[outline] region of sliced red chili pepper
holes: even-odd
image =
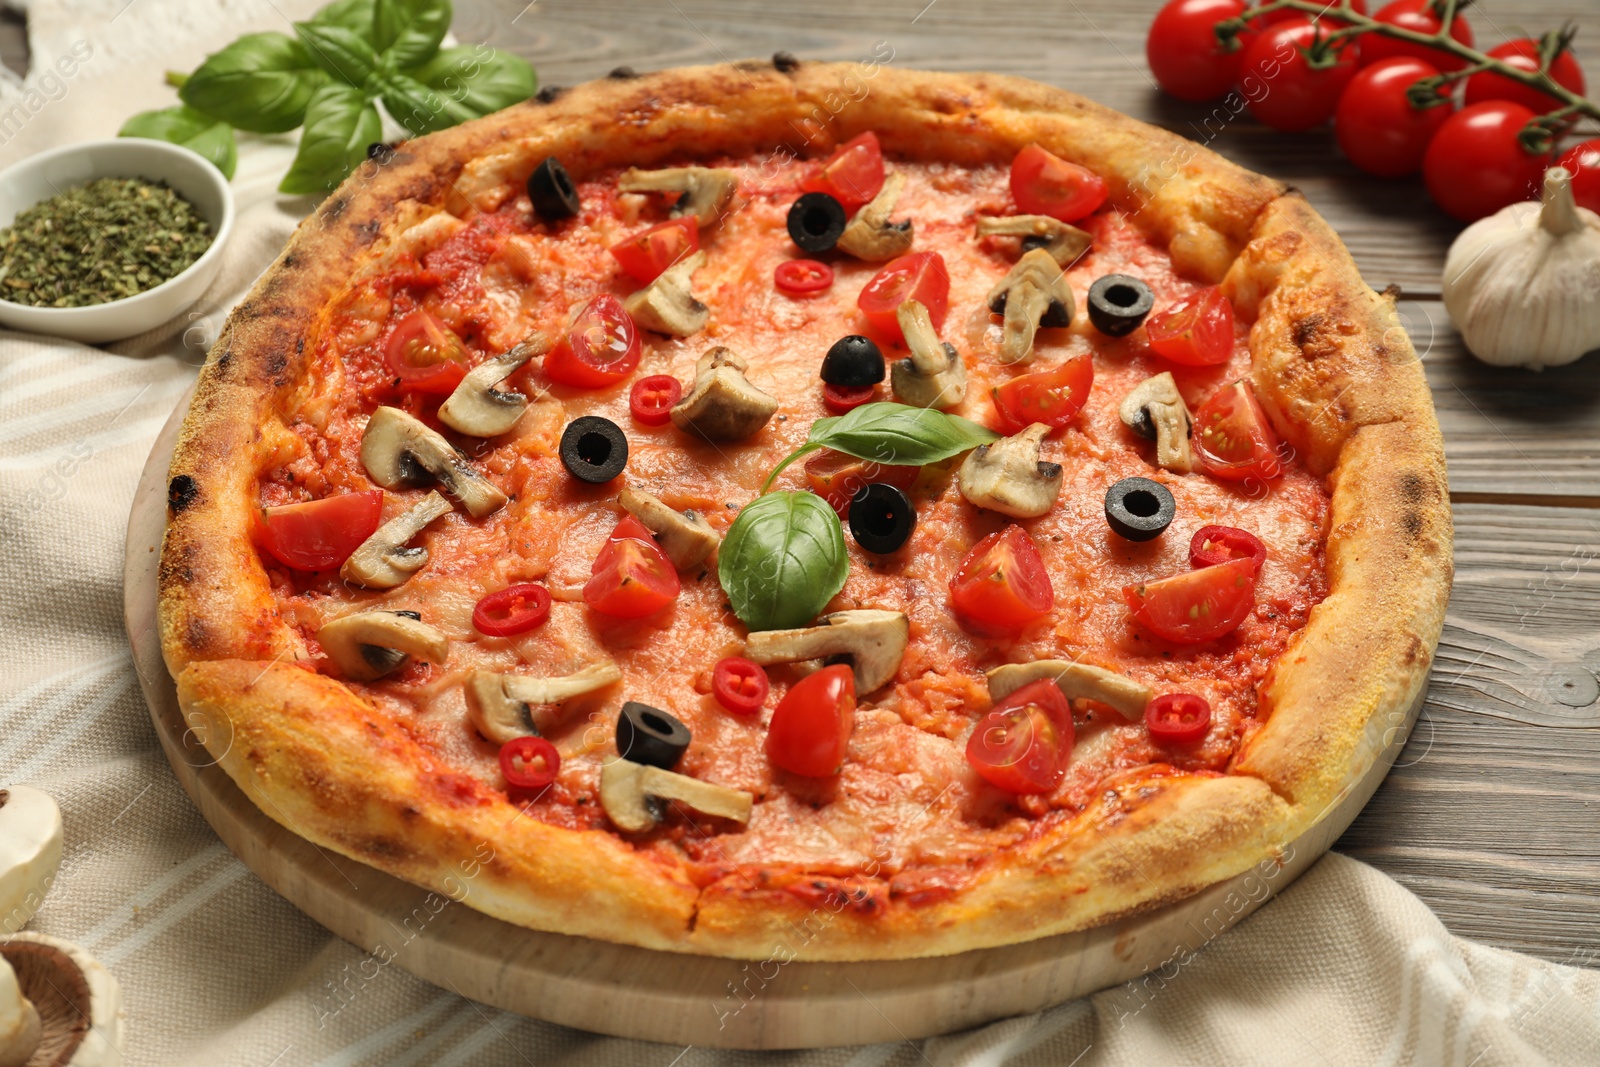
[[[1144,717],[1152,741],[1165,745],[1193,745],[1203,740],[1209,731],[1212,715],[1210,704],[1198,695],[1180,692],[1157,695],[1146,706]]]
[[[521,789],[541,789],[553,783],[558,778],[561,761],[559,753],[553,744],[542,736],[517,737],[501,747],[498,756],[502,774],[510,786]]]
[[[1190,561],[1193,568],[1200,568],[1226,563],[1238,558],[1251,558],[1255,560],[1258,575],[1266,556],[1266,549],[1261,540],[1251,533],[1241,529],[1217,525],[1208,525],[1196,531],[1190,543]]]
[[[489,636],[511,636],[532,630],[545,622],[551,610],[551,596],[544,586],[530,583],[511,586],[489,594],[479,600],[473,611],[473,625],[479,632]]]
[[[782,292],[796,296],[808,296],[827,290],[834,282],[834,272],[828,264],[812,259],[793,259],[779,264],[774,273],[775,286]]]
[[[720,705],[731,713],[743,716],[756,714],[760,711],[769,692],[770,682],[764,668],[750,660],[740,657],[727,657],[718,661],[713,671],[713,694]]]
[[[824,384],[823,393],[824,404],[830,412],[836,415],[842,415],[872,400],[876,392],[876,386],[872,385],[857,387],[838,386],[831,384]]]
[[[645,425],[655,426],[667,423],[670,418],[670,410],[681,399],[683,391],[680,381],[670,375],[651,375],[635,382],[630,391],[629,405],[633,420]]]

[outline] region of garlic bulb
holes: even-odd
[[[1463,230],[1449,249],[1443,277],[1443,299],[1449,313],[1462,334],[1468,349],[1482,361],[1496,365],[1523,365],[1534,369],[1570,363],[1600,344],[1600,216],[1576,205],[1570,188],[1571,173],[1554,166],[1545,172],[1542,203],[1517,202]]]

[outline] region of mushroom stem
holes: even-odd
[[[1017,216],[987,216],[978,218],[975,226],[977,236],[1015,236],[1023,238],[1023,252],[1030,251],[1031,238],[1042,242],[1040,246],[1051,255],[1061,267],[1067,267],[1092,245],[1092,236],[1081,229],[1047,216],[1021,215]]]
[[[999,355],[1002,362],[1009,364],[1031,360],[1036,331],[1039,327],[1064,327],[1070,325],[1074,306],[1072,291],[1060,266],[1045,249],[1035,249],[1025,254],[988,295],[990,310],[1004,315]]]
[[[692,214],[700,227],[708,228],[718,224],[737,192],[737,179],[731,170],[690,166],[647,171],[633,168],[623,174],[617,183],[620,192],[677,192],[683,194],[670,211],[673,218]]]
[[[502,745],[520,736],[539,735],[558,726],[565,717],[562,706],[568,700],[597,691],[621,680],[621,673],[613,661],[605,659],[566,676],[547,677],[501,674],[485,670],[475,671],[464,687],[470,720],[479,733],[492,742]]]
[[[23,994],[14,970],[4,957],[0,955],[0,1067],[25,1067],[40,1043],[41,1021],[36,1008]]]
[[[659,545],[678,570],[689,570],[705,562],[719,547],[722,537],[703,517],[691,510],[680,512],[653,495],[635,488],[628,488],[619,495],[619,502],[625,510],[643,523],[656,538]]]
[[[480,365],[467,374],[438,410],[440,421],[460,433],[484,438],[498,436],[509,431],[527,408],[527,396],[517,392],[502,392],[494,387],[529,361],[549,349],[549,340],[541,335],[537,336]]]
[[[909,350],[908,359],[896,361],[891,368],[891,386],[897,398],[903,403],[919,407],[948,408],[959,404],[966,395],[967,382],[964,364],[958,351],[950,343],[939,340],[927,308],[918,300],[908,300],[899,305],[896,314]]]
[[[1555,236],[1564,236],[1581,228],[1584,224],[1577,210],[1577,206],[1571,187],[1571,172],[1561,166],[1553,166],[1544,171],[1540,225],[1547,232]]]
[[[746,644],[746,656],[757,664],[765,665],[833,657],[845,658],[851,665],[858,694],[865,695],[892,681],[900,668],[909,638],[909,622],[905,613],[879,609],[851,609],[823,616],[816,626],[796,629],[763,631],[750,634]]]
[[[910,220],[892,223],[890,217],[906,183],[904,175],[898,172],[889,174],[877,196],[859,210],[839,237],[836,247],[862,260],[877,262],[891,259],[908,251],[914,240],[913,226]]]
[[[742,823],[748,823],[753,806],[753,796],[748,792],[712,784],[675,772],[619,758],[605,764],[601,769],[600,790],[602,805],[614,824],[624,832],[642,832],[658,824],[665,815],[662,801],[674,800],[702,813]]]
[[[986,672],[991,699],[999,700],[1027,684],[1042,679],[1051,679],[1068,699],[1091,699],[1111,707],[1130,721],[1139,721],[1143,716],[1145,708],[1154,694],[1150,688],[1118,673],[1092,665],[1059,660],[1041,660],[1028,663],[1002,665]]]
[[[438,491],[430,491],[428,495],[411,508],[382,525],[347,558],[340,571],[342,577],[368,588],[379,589],[393,588],[403,583],[426,563],[429,557],[428,551],[420,546],[410,547],[408,543],[429,524],[452,510],[450,503]]]

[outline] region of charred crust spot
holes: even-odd
[[[192,505],[198,498],[200,490],[198,483],[191,475],[181,474],[170,479],[168,490],[168,505],[173,514],[181,513]]]
[[[1406,504],[1415,505],[1422,504],[1430,498],[1428,483],[1422,476],[1412,471],[1408,471],[1400,475],[1397,484],[1399,495]]]
[[[1324,317],[1319,313],[1312,313],[1296,321],[1292,327],[1292,336],[1296,345],[1304,349],[1309,341],[1314,338],[1324,323]]]
[[[414,821],[421,817],[421,811],[413,805],[407,804],[401,808],[400,815],[406,821]]]
[[[205,650],[209,643],[209,635],[205,625],[198,617],[191,616],[186,623],[184,633],[184,646],[190,650],[198,652]]]
[[[626,65],[622,65],[615,68],[608,72],[607,78],[615,80],[629,80],[639,77],[634,68]]]
[[[1423,516],[1419,511],[1408,509],[1403,515],[1401,519],[1402,526],[1409,538],[1414,540],[1418,538],[1423,531],[1425,523]]]
[[[369,244],[376,239],[381,229],[381,224],[378,220],[374,219],[366,222],[356,224],[353,229],[358,238],[365,244]]]
[[[296,355],[303,354],[305,345],[305,340],[303,336],[296,340],[295,347]]]
[[[298,257],[292,252],[288,252],[283,256],[282,265],[284,269],[291,269],[297,266],[299,262]]]
[[[1392,302],[1398,302],[1402,297],[1402,287],[1397,283],[1390,283],[1381,291],[1380,296]]]
[[[278,350],[269,358],[266,369],[278,384],[284,384],[278,380],[282,378],[287,366],[288,360],[286,353]]]
[[[772,58],[772,65],[778,72],[787,74],[792,73],[799,68],[800,62],[796,56],[787,51],[777,51]]]
[[[388,859],[403,859],[409,857],[411,853],[404,843],[385,837],[368,838],[360,844],[361,851],[370,856]]]
[[[1409,665],[1418,663],[1427,658],[1426,648],[1423,642],[1416,634],[1409,635],[1407,647],[1404,657],[1404,662]]]
[[[331,222],[337,220],[349,206],[349,197],[341,195],[330,197],[319,214],[323,219]]]
[[[538,90],[534,98],[538,103],[545,104],[553,103],[567,91],[564,87],[553,85],[547,85]]]

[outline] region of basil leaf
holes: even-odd
[[[479,116],[462,103],[439,94],[424,84],[405,74],[394,74],[383,79],[382,100],[390,115],[412,133],[418,135],[434,132],[454,126]]]
[[[531,98],[537,87],[537,78],[531,65],[520,57],[480,45],[445,48],[426,64],[411,74],[415,79],[482,116]]]
[[[185,147],[208,159],[227,178],[232,179],[236,169],[237,151],[233,128],[227,123],[184,105],[143,112],[130,118],[119,131],[119,136],[162,140]]]
[[[797,627],[809,623],[843,587],[848,573],[848,556],[840,522],[832,507],[811,492],[784,492],[762,495],[744,507],[726,533],[719,551],[718,577],[736,615],[753,631]]]
[[[435,55],[450,25],[453,13],[450,0],[375,0],[372,43],[379,52],[387,53],[398,69],[409,69],[423,64]]]
[[[319,90],[307,108],[305,126],[294,162],[279,186],[279,191],[290,194],[311,194],[325,192],[335,187],[365,159],[368,145],[382,138],[381,117],[360,89],[332,82]]]
[[[377,50],[374,34],[374,0],[336,0],[321,9],[307,21],[316,25],[336,25],[345,27],[359,34]]]
[[[937,462],[998,439],[1001,435],[972,421],[931,408],[922,408],[889,402],[864,404],[843,416],[820,419],[812,424],[806,444],[781,461],[763,485],[763,492],[787,466],[807,453],[827,447],[859,458],[890,465],[922,465]]]
[[[315,63],[328,73],[348,85],[359,89],[365,87],[378,69],[378,54],[362,34],[344,25],[302,22],[295,24],[296,33]]]
[[[186,80],[178,94],[184,103],[246,131],[266,133],[283,132],[300,125],[311,97],[328,80],[299,42],[281,33],[266,32],[246,35],[210,57]]]

